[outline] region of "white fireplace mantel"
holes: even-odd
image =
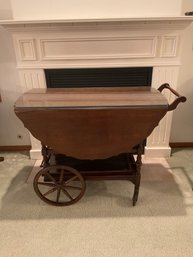
[[[35,19],[31,20],[2,20],[1,19],[0,24],[4,26],[11,26],[15,27],[17,25],[32,25],[39,24],[37,25],[44,24],[48,25],[47,24],[51,25],[56,24],[80,24],[103,23],[126,23],[137,22],[135,23],[142,22],[150,22],[148,23],[155,22],[162,22],[160,23],[167,22],[176,22],[180,24],[180,23],[184,22],[188,23],[192,22],[193,18],[190,16],[172,16],[168,17],[166,16],[158,17],[160,16],[152,17],[147,17],[143,16],[145,17],[138,17],[118,18],[107,18],[101,19],[103,18],[83,19],[60,19],[40,20]]]
[[[53,68],[98,67],[136,67],[153,66],[152,87],[157,88],[163,83],[168,83],[176,90],[179,70],[181,63],[181,43],[182,31],[192,22],[193,18],[185,16],[180,17],[149,17],[116,19],[62,20],[41,20],[20,21],[13,20],[1,21],[0,24],[12,33],[16,56],[17,64],[17,68],[20,75],[22,91],[24,92],[32,88],[42,88],[46,87],[44,69]],[[148,138],[145,153],[146,157],[165,157],[170,155],[169,141],[172,118],[171,112],[166,115]],[[40,143],[31,135],[31,145],[32,143],[31,156],[34,160],[41,158]],[[165,94],[169,101],[173,101],[173,97],[168,91]]]

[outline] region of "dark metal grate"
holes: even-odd
[[[46,69],[45,71],[47,87],[50,88],[58,88],[79,87],[107,87],[118,86],[122,87],[133,86],[151,86],[152,74],[152,67],[134,67],[130,68],[95,68],[63,69]]]

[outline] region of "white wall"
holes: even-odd
[[[181,0],[118,0],[71,0],[67,1],[61,0],[35,0],[31,1],[21,0],[11,0],[14,19],[62,19],[85,18],[111,18],[115,17],[152,16],[176,16],[180,14],[181,10]]]
[[[178,85],[178,91],[183,94],[187,97],[187,103],[180,105],[174,113],[173,118],[171,134],[170,142],[193,142],[193,24],[187,28],[184,32],[183,36],[182,57],[182,64],[180,70]],[[182,7],[182,13],[185,13],[187,11],[193,11],[193,0],[184,0]]]
[[[11,3],[10,0],[0,0],[0,19],[11,19],[13,18],[12,13]]]
[[[181,1],[182,1],[182,13],[188,10],[193,10],[193,0],[167,0],[162,1],[154,0],[121,0],[100,0],[96,1],[88,0],[55,1],[51,0],[32,1],[20,0],[0,0],[0,19],[11,19],[12,17],[20,19],[26,19],[35,18],[39,19],[44,18],[87,18],[98,17],[102,18],[107,17],[157,16],[176,16],[180,15]],[[30,144],[28,132],[24,128],[20,121],[16,117],[13,111],[13,104],[21,92],[20,82],[18,76],[12,40],[9,32],[0,27],[0,88],[3,100],[0,104],[0,145],[25,145]],[[193,54],[192,50],[193,34],[193,24],[184,34],[183,44],[184,44],[182,64],[179,79],[178,90],[183,93],[188,97],[188,102],[180,107],[174,112],[174,116],[171,137],[171,142],[193,142],[193,117],[192,113],[193,107]],[[43,7],[43,3],[47,3],[47,8]],[[22,135],[22,139],[18,139],[17,135]],[[75,11],[74,6],[78,7]],[[56,2],[58,7],[56,9]]]
[[[2,101],[0,104],[0,145],[30,145],[29,134],[22,124],[14,114],[13,107],[14,103],[18,97],[21,93],[20,81],[19,80],[18,73],[16,69],[16,63],[14,50],[12,40],[10,33],[1,27],[0,28],[0,90]],[[12,19],[12,14],[9,0],[0,0],[0,19]],[[21,135],[22,136],[21,140],[17,135]]]

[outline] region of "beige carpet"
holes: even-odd
[[[168,162],[163,159],[146,160],[142,170],[142,179],[139,200],[136,206],[132,208],[132,201],[133,185],[128,181],[88,182],[85,196],[77,204],[67,207],[50,207],[36,197],[28,177],[34,163],[25,153],[4,153],[5,161],[0,163],[0,257],[49,257],[54,256],[77,257],[129,257],[157,257],[161,256],[176,257],[193,257],[193,194],[192,190],[193,172],[193,149],[183,150],[176,149]]]

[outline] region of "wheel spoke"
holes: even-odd
[[[74,200],[71,195],[67,192],[68,191],[63,188],[61,188],[63,193],[71,200]]]
[[[42,185],[50,187],[55,187],[55,184],[51,183],[41,182],[36,183],[39,185]]]
[[[73,177],[69,179],[66,181],[65,180],[65,184],[67,184],[76,179],[77,177],[78,176],[73,176]]]
[[[49,177],[53,182],[57,183],[53,176],[48,172],[44,174],[46,175],[45,176]]]
[[[57,194],[56,201],[58,204],[59,200],[61,191],[61,188],[59,188],[57,190]]]
[[[82,190],[82,188],[81,187],[73,186],[65,185],[65,188],[69,188],[77,190]]]
[[[62,168],[60,176],[59,183],[62,184],[63,180],[64,170]]]
[[[55,192],[57,189],[57,187],[55,187],[49,190],[45,193],[42,195],[46,196],[51,193]]]

